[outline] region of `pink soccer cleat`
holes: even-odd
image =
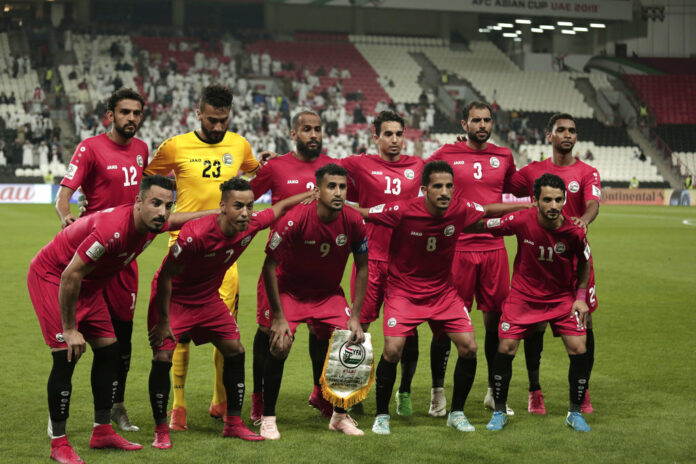
[[[544,397],[541,390],[537,390],[529,392],[528,403],[528,410],[531,414],[546,415],[546,410],[544,402]]]
[[[250,413],[251,420],[255,422],[260,420],[263,414],[263,392],[257,393],[252,393],[252,400],[251,415]]]
[[[592,405],[590,399],[589,389],[587,389],[584,398],[583,402],[581,406],[581,413],[585,414],[589,414],[594,412],[593,406]]]
[[[94,426],[90,442],[90,448],[112,448],[124,450],[138,450],[142,449],[142,445],[130,442],[115,432],[110,423]]]
[[[151,446],[158,449],[168,449],[172,448],[172,445],[170,437],[170,432],[168,424],[166,422],[162,424],[156,425],[155,430],[155,438]]]
[[[332,417],[333,413],[333,406],[326,400],[323,397],[320,386],[315,386],[310,396],[308,401],[309,405],[320,411],[323,416],[328,418]]]
[[[223,431],[223,437],[233,437],[248,441],[263,441],[264,437],[250,430],[243,422],[239,416],[225,416],[225,423]]]
[[[51,445],[50,458],[62,464],[83,464],[84,462],[76,453],[68,441],[65,435],[51,440]]]

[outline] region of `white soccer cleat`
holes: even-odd
[[[447,415],[446,406],[446,400],[445,395],[444,388],[441,387],[431,388],[431,401],[429,411],[427,415],[435,417],[443,417]]]
[[[385,435],[390,434],[390,416],[387,414],[378,414],[375,418],[372,428],[372,432],[376,434]]]
[[[119,428],[123,431],[133,432],[137,432],[140,430],[138,426],[136,426],[131,423],[126,410],[122,404],[118,405],[114,404],[111,411],[111,420],[118,425]]]
[[[490,410],[495,410],[495,403],[493,395],[493,391],[492,388],[488,388],[487,393],[484,399],[484,407]],[[514,411],[506,403],[506,414],[509,416],[514,416]]]
[[[276,424],[276,416],[262,416],[260,426],[259,434],[266,439],[271,440],[277,440],[281,437]]]

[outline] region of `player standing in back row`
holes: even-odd
[[[107,116],[112,128],[106,133],[83,140],[77,147],[56,198],[56,210],[64,229],[77,219],[70,212],[70,198],[80,186],[87,200],[84,217],[104,209],[125,204],[132,204],[138,192],[144,168],[147,164],[149,151],[146,143],[135,137],[143,117],[144,99],[136,92],[127,88],[122,88],[112,94],[107,103]],[[119,364],[118,385],[110,418],[124,431],[139,431],[138,427],[131,424],[124,405],[125,387],[131,359],[133,321],[138,289],[138,269],[136,261],[132,260],[116,277],[105,284],[103,292],[119,347]]]
[[[493,381],[492,377],[493,363],[498,347],[498,329],[501,313],[502,304],[508,294],[510,283],[508,258],[503,239],[489,234],[469,234],[463,233],[459,237],[452,267],[452,279],[459,295],[470,310],[475,297],[478,310],[482,311],[485,330],[485,354],[488,366],[488,390],[483,404],[490,409],[495,408],[492,392]],[[493,123],[491,107],[485,102],[474,101],[467,106],[463,113],[462,127],[467,133],[467,140],[443,146],[430,157],[429,161],[441,160],[448,162],[453,169],[457,194],[480,204],[501,203],[504,192],[510,192],[510,182],[516,169],[513,157],[509,149],[489,143]],[[433,338],[431,348],[434,366],[442,366],[438,369],[441,373],[437,378],[433,375],[433,392],[440,391],[443,384],[450,344],[449,339],[445,337],[441,340]],[[507,407],[507,415],[514,415],[513,410]]]
[[[557,113],[552,115],[547,125],[546,137],[553,150],[553,156],[543,161],[533,162],[519,170],[513,177],[511,183],[513,193],[518,196],[534,196],[534,181],[546,172],[562,178],[566,186],[566,200],[562,211],[570,217],[574,224],[586,231],[589,225],[598,216],[601,190],[599,173],[595,168],[573,157],[573,149],[577,139],[576,123],[572,115],[565,113]],[[543,344],[543,337],[546,324],[542,324],[525,343],[525,355],[529,379],[529,392],[528,411],[534,414],[545,414],[546,410],[539,380],[539,369]],[[587,349],[590,373],[594,362],[594,339],[591,313],[595,311],[598,305],[596,293],[593,263],[590,259],[590,279],[587,287],[586,302],[590,310],[586,325]],[[588,390],[582,405],[582,413],[593,413]]]
[[[368,208],[380,204],[418,197],[420,189],[420,178],[424,162],[421,158],[402,154],[405,127],[403,118],[393,111],[382,111],[373,122],[375,132],[373,138],[379,151],[379,155],[366,155],[352,156],[342,159],[340,164],[348,171],[349,181],[348,200],[357,200],[361,208]],[[384,298],[387,276],[389,245],[392,230],[379,225],[366,223],[368,241],[370,248],[368,282],[360,320],[363,330],[367,331],[371,323],[377,320]],[[402,379],[397,395],[397,411],[399,415],[410,416],[412,412],[410,394],[412,381],[418,361],[418,332],[414,330],[414,335],[407,337],[401,361],[402,371]],[[351,281],[351,294],[355,295],[355,266]],[[445,415],[445,408],[443,403],[442,414],[430,412],[431,415]]]

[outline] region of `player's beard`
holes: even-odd
[[[226,131],[216,132],[209,131],[201,124],[201,129],[205,137],[207,142],[211,144],[216,144],[221,142],[224,138]]]
[[[139,127],[135,124],[132,125],[133,128],[127,131],[126,126],[129,126],[129,124],[122,126],[121,126],[114,124],[114,130],[121,136],[127,139],[129,139],[135,136],[137,132],[138,128]]]
[[[307,144],[303,143],[299,138],[296,142],[296,149],[298,153],[303,155],[309,158],[317,158],[321,154],[322,148],[322,140],[316,140],[315,143],[317,144],[316,148],[310,148]]]
[[[481,144],[485,143],[489,139],[491,134],[489,131],[485,131],[486,133],[484,138],[482,139],[478,132],[467,132],[468,139],[477,143]]]
[[[565,155],[572,152],[573,148],[574,148],[574,144],[571,144],[569,148],[564,147],[562,143],[559,143],[558,146],[555,147],[557,152],[558,152],[563,155]]]
[[[154,218],[153,219],[150,224],[147,224],[147,229],[152,233],[157,233],[161,232],[163,227],[166,223],[166,219],[162,216]],[[157,220],[157,219],[161,221],[161,224],[157,222],[154,221]]]

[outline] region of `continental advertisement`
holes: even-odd
[[[602,190],[602,198],[601,200],[603,205],[656,205],[679,206],[696,206],[696,190],[656,189],[641,189],[607,188]]]

